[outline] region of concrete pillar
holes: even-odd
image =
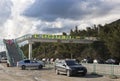
[[[29,42],[29,53],[28,57],[29,59],[33,59],[32,56],[32,46],[33,42]]]

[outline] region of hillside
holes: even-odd
[[[119,51],[120,43],[120,19],[118,20],[113,22],[105,25],[104,26],[100,25],[96,26],[95,24],[93,27],[87,27],[87,29],[85,30],[78,30],[77,26],[76,25],[75,30],[70,29],[70,35],[75,36],[94,36],[99,37],[100,41],[99,42],[95,42],[92,44],[69,44],[53,43],[35,43],[33,46],[33,57],[36,58],[40,59],[43,58],[73,58],[80,59],[80,60],[84,58],[99,59],[105,60],[109,58],[113,58],[119,60],[120,62],[120,49]],[[26,45],[23,47],[22,48],[26,56],[28,56],[28,45]],[[63,35],[67,35],[64,31],[63,34]],[[98,26],[99,28],[99,34],[98,31]]]

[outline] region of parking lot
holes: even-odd
[[[41,70],[32,70],[34,69],[30,70],[31,69],[23,70],[19,69],[21,68],[13,67],[6,67],[6,65],[2,63],[0,65],[0,81],[120,81],[120,79],[110,79],[108,76],[96,75],[87,74],[85,77],[80,76],[76,76],[68,77],[67,76],[63,74],[64,75],[56,75],[54,69],[50,68],[51,67],[44,68]]]

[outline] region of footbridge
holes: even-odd
[[[22,59],[24,59],[24,56],[22,52],[19,54],[20,53],[16,51],[20,51],[20,47],[19,49],[18,46],[16,47],[15,45],[18,45],[18,43],[23,43],[21,42],[27,41],[29,45],[29,54],[28,58],[31,59],[32,59],[32,44],[34,44],[36,42],[51,42],[66,43],[82,43],[86,44],[93,43],[95,41],[97,41],[96,37],[83,37],[77,36],[63,35],[57,35],[43,34],[29,34],[22,36],[15,39],[14,38],[13,45],[10,45],[5,42],[5,39],[4,42],[5,43],[7,50],[9,58],[11,55],[11,57],[16,56],[18,56],[13,59],[16,59],[15,65],[16,63],[16,62]],[[13,54],[12,50],[13,52],[14,50],[14,53],[14,54]],[[12,65],[13,65],[12,61],[11,64]],[[16,54],[17,55],[13,55],[15,54]]]
[[[94,43],[92,42],[97,41],[96,37],[83,37],[77,36],[63,35],[57,35],[43,34],[32,34],[34,35],[29,34],[27,35],[25,35],[21,37],[17,38],[16,37],[16,42],[19,43],[27,40],[29,44],[29,59],[32,59],[32,44],[35,42],[51,42],[66,43],[85,43],[83,44]]]

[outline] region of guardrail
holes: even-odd
[[[82,65],[83,65],[87,68],[89,73],[95,73],[107,75],[113,75],[120,76],[120,65],[106,64],[94,64],[96,63],[92,64],[82,63]]]
[[[7,64],[10,64],[7,66],[11,66],[12,64],[12,59],[11,59],[8,51],[7,48],[6,40],[3,39],[3,42],[5,47],[7,59]]]
[[[15,40],[14,42],[16,46],[20,56],[21,56],[21,60],[22,59],[26,58],[24,55],[23,51],[21,50],[17,42]]]

